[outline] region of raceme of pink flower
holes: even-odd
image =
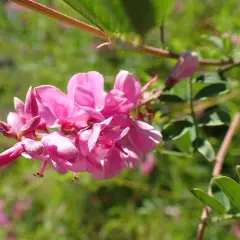
[[[167,81],[166,82],[166,89],[168,89],[175,85],[178,82],[183,79],[185,79],[192,76],[198,69],[199,65],[199,62],[197,54],[194,52],[184,52],[179,58],[177,63],[172,71],[169,76]]]
[[[9,113],[6,123],[0,121],[0,130],[4,136],[16,138],[19,141],[12,147],[0,154],[0,166],[6,165],[21,156],[31,159],[37,159],[43,161],[38,176],[42,176],[47,166],[50,165],[59,173],[65,173],[69,171],[76,173],[81,172],[88,172],[96,179],[100,179],[111,178],[118,175],[123,169],[137,167],[141,162],[144,153],[151,152],[155,149],[162,138],[161,133],[150,125],[146,123],[133,118],[130,114],[141,102],[143,92],[157,79],[155,78],[142,89],[139,79],[127,71],[120,71],[115,80],[114,88],[108,92],[104,92],[104,78],[100,73],[92,71],[85,73],[78,73],[72,76],[68,84],[66,94],[54,86],[48,85],[39,86],[34,89],[30,88],[27,94],[25,104],[17,98],[14,99],[16,112]]]

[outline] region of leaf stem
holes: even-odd
[[[54,9],[45,6],[32,0],[10,0],[13,2],[27,8],[43,14],[55,19],[59,21],[65,22],[67,24],[75,27],[86,32],[93,34],[93,35],[103,39],[108,42],[110,37],[104,32],[100,30],[100,29],[93,26],[85,23],[76,19],[70,17]],[[135,42],[132,42],[128,43],[133,47],[130,49],[138,52],[145,53],[157,56],[168,58],[178,59],[180,55],[172,52],[171,51],[144,45],[136,47],[134,43]],[[205,59],[201,59],[203,60],[199,60],[200,65],[217,66],[223,66],[225,65],[234,63],[231,59],[229,60],[223,60]],[[115,40],[122,40],[119,38],[114,37],[117,39]]]
[[[224,160],[228,150],[230,143],[235,132],[240,124],[240,112],[238,112],[234,118],[225,136],[219,151],[217,155],[214,168],[212,174],[213,177],[218,176],[221,172]],[[207,207],[206,206],[203,210],[201,220],[201,222],[198,227],[198,240],[203,240],[204,232],[206,228],[208,219],[210,215],[211,211],[211,209]],[[211,184],[211,182],[210,182],[208,190],[208,194],[211,195],[212,195]]]
[[[196,115],[194,109],[193,91],[192,82],[193,84],[193,77],[191,77],[189,81],[189,85],[190,99],[190,103],[191,115],[193,119],[196,136],[197,141],[199,137],[198,128],[197,120]]]

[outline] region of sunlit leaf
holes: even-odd
[[[218,109],[219,110],[210,110],[205,112],[203,116],[199,119],[198,124],[201,126],[205,125],[208,126],[217,126],[226,124],[230,123],[231,119],[229,114],[226,112],[222,110]]]
[[[175,120],[177,121],[173,121],[166,125],[164,127],[162,131],[163,138],[166,140],[175,139],[181,136],[188,128],[192,126],[192,123],[186,120]]]
[[[215,177],[214,179],[216,183],[223,192],[229,197],[233,204],[237,206],[240,210],[240,184],[239,184],[232,179],[228,177],[224,176],[217,176],[219,177]]]
[[[213,210],[221,214],[223,214],[225,213],[225,209],[224,208],[217,200],[206,193],[202,190],[197,188],[195,188],[190,191],[202,202],[208,206]]]
[[[227,212],[231,209],[231,204],[229,199],[222,191],[218,191],[218,192],[213,193],[214,198],[222,204]]]
[[[194,148],[198,150],[197,151],[209,161],[211,161],[215,160],[215,153],[213,148],[209,141],[206,141],[208,140],[201,138],[197,138],[199,139],[196,139],[193,143]]]
[[[198,77],[196,78],[196,82],[209,83],[223,83],[221,82],[225,81],[225,79],[221,77],[218,73],[206,73],[202,74]]]

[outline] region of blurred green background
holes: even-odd
[[[156,168],[148,175],[143,175],[140,169],[124,171],[120,176],[113,179],[97,182],[93,180],[89,174],[80,174],[78,183],[72,183],[72,174],[60,175],[49,168],[42,180],[33,176],[39,170],[40,162],[22,158],[10,165],[0,169],[0,199],[4,204],[3,212],[9,217],[9,224],[0,225],[0,239],[40,240],[44,239],[75,240],[146,240],[178,240],[195,239],[203,205],[190,193],[189,188],[200,187],[206,190],[211,177],[213,165],[201,156],[193,153],[176,142],[162,142],[156,152]],[[0,17],[1,33],[0,45],[1,49],[0,66],[0,119],[4,122],[9,111],[13,111],[13,96],[24,99],[29,86],[48,84],[54,85],[65,91],[68,81],[74,73],[94,70],[104,74],[106,91],[110,89],[119,70],[124,69],[136,74],[144,84],[157,72],[160,78],[154,88],[162,88],[173,66],[176,61],[138,53],[105,47],[100,50],[95,49],[102,42],[88,34],[36,13],[17,8],[12,4],[1,1],[1,13]],[[165,23],[165,46],[161,43],[159,29],[153,30],[148,38],[147,43],[156,47],[166,47],[180,53],[186,50],[196,50],[202,57],[219,59],[240,58],[240,2],[236,0],[227,1],[223,0],[191,0],[181,1],[177,0]],[[210,222],[204,238],[211,240],[232,240],[237,239],[232,222],[223,222],[215,224]],[[222,173],[237,180],[235,165],[240,162],[240,135],[238,131],[231,144]],[[201,134],[211,142],[217,153],[227,129],[227,125],[201,128]],[[82,17],[59,0],[39,1],[80,19]],[[240,71],[237,67],[226,74],[230,92],[239,88]],[[231,117],[239,110],[240,96],[218,105],[229,113]],[[171,92],[187,98],[188,94],[187,81],[184,81],[174,87]],[[154,123],[160,129],[168,122],[161,121],[164,109],[164,103],[158,109]],[[0,135],[0,150],[8,149],[13,142]],[[182,112],[182,106],[177,105],[167,116],[175,116]],[[20,215],[14,207],[16,202],[21,202]],[[200,71],[215,71],[216,67],[205,68]],[[195,87],[196,91],[203,86],[196,83]]]

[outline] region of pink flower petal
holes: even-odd
[[[25,117],[28,119],[29,119],[38,115],[38,107],[36,98],[33,91],[32,87],[30,87],[28,92],[26,96],[26,100],[24,108]]]
[[[23,147],[27,153],[28,154],[31,156],[41,155],[43,153],[44,149],[44,145],[40,142],[27,138],[23,140],[22,139],[22,143],[21,141]]]
[[[84,106],[80,106],[80,108],[86,112],[91,118],[102,121],[104,120],[104,118],[103,114],[94,109],[90,107]]]
[[[125,96],[128,100],[131,103],[136,104],[139,100],[141,93],[141,85],[137,77],[136,77],[128,72],[128,71],[123,70],[119,72],[116,78],[114,86],[114,89],[117,89],[123,92],[124,92]]]
[[[95,101],[94,106],[95,109],[100,110],[103,108],[104,102],[104,95],[105,97],[104,88],[104,81],[103,77],[100,73],[93,71],[91,71],[91,72],[75,74],[70,80],[68,84],[68,95],[72,97],[74,97],[77,86],[81,86],[91,92],[93,96]],[[80,95],[79,98],[81,97]]]
[[[45,147],[47,152],[53,160],[59,159],[63,159],[65,161],[74,161],[78,154],[78,150],[77,149],[70,139],[67,138],[62,136],[57,133],[52,133],[42,138],[42,142]]]
[[[105,158],[103,168],[104,166],[104,178],[112,178],[118,175],[122,170],[124,166],[124,163],[122,158],[121,157],[120,153],[116,148],[112,148],[107,154]]]
[[[19,132],[21,128],[24,124],[21,117],[16,113],[12,112],[11,111],[8,115],[7,119],[7,123],[18,133]]]
[[[24,108],[25,110],[25,105],[19,98],[15,97],[14,98],[14,104],[16,112],[21,118],[25,118],[25,113]]]
[[[24,150],[21,144],[22,143],[18,143],[16,144],[12,147],[5,151],[0,154],[0,166],[3,166],[10,163],[11,162],[15,160],[19,157],[20,157],[21,154]]]
[[[44,106],[40,103],[39,106],[39,117],[40,115],[42,117],[41,121],[44,121],[48,127],[56,127],[58,126],[57,122],[57,118],[53,114],[48,107]]]
[[[140,121],[132,121],[131,128],[129,134],[129,138],[132,144],[137,147],[140,151],[145,152],[150,152],[154,150],[162,139],[162,136],[160,132],[152,127],[152,126],[144,122]]]
[[[35,88],[37,96],[38,99],[43,106],[48,108],[50,111],[57,119],[62,120],[66,119],[69,116],[73,109],[73,102],[71,102],[67,95],[66,95],[56,87],[48,85],[45,85]]]
[[[39,125],[41,120],[41,117],[40,116],[36,116],[32,118],[28,121],[28,123],[22,126],[19,132],[19,137],[21,137],[31,133],[34,132]]]
[[[77,158],[76,157],[76,161],[71,165],[73,166],[68,166],[68,170],[70,170],[74,172],[83,172],[87,171],[87,161],[84,157],[79,154]]]
[[[77,86],[75,90],[74,99],[75,103],[76,103],[81,106],[85,106],[89,107],[94,108],[94,104],[95,104],[94,98],[91,91],[81,86]]]
[[[88,140],[88,144],[89,152],[91,152],[95,145],[99,137],[100,133],[103,129],[109,125],[112,119],[112,117],[111,117],[107,119],[102,122],[93,124],[92,131],[90,135]]]

